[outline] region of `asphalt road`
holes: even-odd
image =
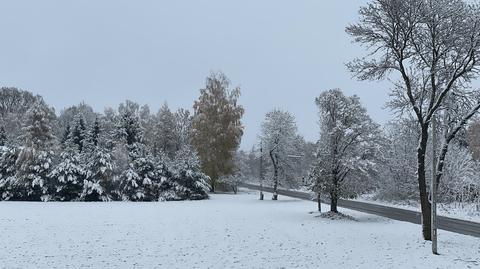
[[[345,208],[367,213],[381,216],[396,220],[408,222],[416,224],[421,224],[421,216],[420,212],[391,207],[368,203],[348,200],[339,200],[338,206]],[[443,230],[476,237],[480,237],[480,223],[446,217],[438,216],[437,221],[439,229]],[[279,189],[277,194],[311,201],[315,200],[311,193],[289,190]],[[250,189],[259,190],[261,186],[243,183],[239,186]],[[271,192],[274,190],[270,187],[263,187],[263,191],[267,192]]]

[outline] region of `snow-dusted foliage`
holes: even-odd
[[[470,151],[457,143],[453,143],[450,147],[450,149],[447,154],[444,171],[439,188],[439,200],[446,202],[459,202],[463,203],[468,202],[480,202],[480,164],[474,160]]]
[[[50,182],[49,174],[52,169],[52,161],[54,154],[51,148],[54,146],[54,137],[51,130],[50,121],[51,109],[41,102],[37,102],[33,106],[27,113],[23,129],[24,135],[25,146],[21,148],[16,163],[17,168],[16,177],[22,189],[22,199],[33,201],[42,200],[49,200],[50,196],[48,190]]]
[[[417,159],[415,155],[418,145],[418,128],[416,122],[411,120],[402,120],[387,124],[385,132],[385,141],[381,145],[382,154],[380,155],[381,161],[379,164],[379,172],[377,182],[374,183],[377,188],[376,198],[387,201],[416,199],[418,195],[418,184],[416,180],[416,173]]]
[[[114,173],[115,165],[111,154],[104,149],[97,147],[88,157],[88,161],[85,168],[86,172],[85,179],[83,183],[83,190],[81,194],[81,199],[87,201],[109,201],[115,198],[114,193],[116,177]]]
[[[158,199],[158,189],[160,185],[162,171],[161,166],[158,166],[153,156],[145,149],[140,145],[136,145],[129,154],[130,161],[128,165],[128,168],[121,173],[119,179],[119,188],[118,190],[123,200],[136,201],[152,201]]]
[[[114,200],[143,201],[176,200],[190,199],[195,200],[208,198],[207,191],[209,177],[202,172],[197,154],[190,145],[191,125],[192,118],[188,110],[180,109],[173,114],[165,104],[157,116],[151,114],[148,105],[143,106],[131,101],[120,104],[118,109],[106,109],[103,114],[95,113],[91,107],[83,103],[63,110],[57,118],[52,108],[45,104],[42,98],[16,89],[2,88],[0,94],[4,98],[0,102],[0,200],[57,201],[110,201]],[[13,120],[17,116],[17,123]]]
[[[320,139],[317,144],[318,146],[317,161],[311,174],[311,184],[314,191],[327,194],[331,202],[331,211],[337,212],[337,202],[340,197],[353,197],[363,190],[369,177],[375,172],[376,166],[375,158],[377,151],[377,146],[380,135],[379,126],[372,121],[356,96],[347,97],[338,89],[323,92],[315,101],[319,109],[320,121]]]
[[[270,161],[270,172],[272,175],[273,187],[274,191],[273,195],[273,199],[276,200],[278,195],[277,193],[277,189],[280,183],[291,183],[294,179],[290,177],[288,172],[301,157],[297,151],[297,145],[299,141],[299,137],[297,133],[297,127],[293,115],[286,111],[275,109],[266,114],[265,119],[262,125],[261,136],[261,140],[264,156],[265,159]]]
[[[21,199],[22,191],[21,187],[16,177],[16,162],[18,155],[18,150],[5,147],[0,147],[0,200],[11,200],[9,199],[17,200]]]
[[[66,148],[59,156],[58,162],[48,176],[51,180],[50,194],[53,200],[68,201],[78,200],[83,190],[83,186],[86,175],[85,166],[82,162],[82,156],[75,150],[71,148]]]
[[[209,181],[209,177],[201,172],[199,158],[195,151],[188,147],[184,147],[176,153],[176,157],[171,165],[170,179],[169,182],[162,182],[164,188],[169,189],[165,194],[161,196],[161,199],[170,200],[183,200],[187,199],[192,200],[208,199]]]

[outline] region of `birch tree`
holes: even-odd
[[[240,95],[240,88],[230,88],[230,80],[221,72],[219,73],[212,73],[207,79],[205,88],[200,90],[200,97],[194,104],[194,114],[192,124],[192,144],[198,153],[203,171],[210,177],[210,190],[214,192],[217,181],[220,177],[228,175],[232,173],[234,168],[233,161],[234,154],[240,144],[243,133],[243,127],[241,121],[244,111],[243,107],[237,103]]]
[[[272,170],[273,192],[272,200],[278,200],[278,189],[280,178],[281,177],[285,178],[287,167],[291,165],[292,157],[296,157],[297,152],[295,150],[296,140],[298,137],[297,132],[297,128],[294,117],[288,112],[276,109],[266,114],[265,119],[262,125],[261,137],[262,145],[264,148],[264,152],[269,160],[271,161]]]

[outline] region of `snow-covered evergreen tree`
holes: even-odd
[[[114,173],[115,164],[110,153],[106,150],[100,147],[96,147],[89,157],[86,167],[86,177],[83,184],[83,190],[81,195],[81,199],[87,201],[109,201],[115,199],[114,191],[116,180]]]
[[[7,142],[7,137],[6,132],[4,126],[0,126],[0,147],[3,146],[5,146]]]
[[[200,161],[195,151],[189,147],[185,147],[177,152],[171,167],[172,172],[167,174],[172,178],[162,178],[162,188],[167,190],[162,192],[160,199],[165,200],[183,200],[187,199],[192,200],[208,199],[209,181],[209,177],[202,172],[201,173]]]
[[[84,165],[82,162],[82,156],[76,150],[71,147],[67,147],[59,156],[59,161],[49,175],[51,179],[51,188],[50,193],[53,199],[61,201],[71,201],[78,200],[83,190],[83,184],[85,179],[86,173],[84,169]]]
[[[139,111],[139,105],[136,103],[128,100],[124,103],[120,104],[118,111],[119,113],[116,124],[117,132],[117,138],[121,140],[125,141],[126,144],[130,146],[136,143],[142,142],[143,138],[143,134],[142,129],[140,124]]]
[[[71,128],[69,138],[72,144],[76,146],[79,152],[82,152],[84,145],[84,144],[86,137],[86,130],[85,121],[81,115],[76,115],[74,119],[74,124]]]
[[[158,199],[158,192],[156,189],[159,185],[161,176],[160,178],[157,167],[153,156],[141,145],[136,145],[136,148],[130,152],[130,162],[127,169],[120,175],[119,182],[119,191],[123,200],[138,201],[152,201]]]
[[[0,147],[0,200],[18,200],[22,199],[23,189],[16,177],[16,162],[18,155],[18,150],[9,148],[2,146],[4,147]]]
[[[157,153],[161,152],[172,158],[176,150],[176,136],[177,138],[176,130],[175,117],[166,102],[160,109],[157,115],[157,123],[155,127],[155,133],[154,135],[155,139],[155,143],[154,145],[156,154]]]
[[[20,183],[24,189],[24,198],[31,201],[46,200],[50,199],[48,194],[49,180],[49,175],[52,168],[52,159],[54,155],[52,150],[54,139],[50,124],[51,109],[39,101],[27,112],[27,119],[23,129],[25,133],[24,136],[25,143],[20,152],[15,165],[18,167],[16,176]]]

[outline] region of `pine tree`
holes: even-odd
[[[0,126],[0,147],[3,146],[5,146],[7,141],[7,137],[6,132],[4,126]]]
[[[139,105],[131,101],[127,100],[125,103],[120,105],[119,109],[119,113],[118,120],[116,124],[117,132],[117,138],[124,140],[127,145],[131,146],[136,143],[142,142],[143,138],[143,134],[140,123],[139,116]]]
[[[170,184],[170,191],[164,191],[162,195],[162,199],[169,200],[199,200],[208,198],[209,182],[209,177],[202,172],[201,173],[200,161],[197,154],[190,147],[185,147],[178,151],[171,167],[172,167],[171,180],[164,184],[166,185]]]
[[[102,132],[99,119],[96,117],[92,125],[88,130],[86,136],[84,144],[84,148],[88,149],[90,152],[94,150],[99,144],[101,132]]]
[[[15,165],[18,155],[18,150],[14,149],[10,149],[5,147],[0,147],[0,200],[20,200],[22,197],[22,187],[16,177],[16,165]]]
[[[76,146],[79,152],[82,152],[83,149],[86,136],[86,131],[85,122],[82,116],[78,114],[75,118],[74,125],[71,131],[69,139],[70,139],[72,143]]]
[[[64,144],[69,140],[71,134],[71,130],[70,123],[67,123],[67,124],[64,131],[63,136],[61,140],[61,143]]]
[[[99,147],[96,147],[89,158],[86,167],[86,178],[83,185],[83,190],[81,195],[81,199],[87,201],[109,201],[115,198],[113,194],[113,191],[115,187],[115,177],[114,173],[115,165],[111,155],[106,150]]]
[[[81,155],[71,147],[67,147],[60,155],[60,161],[54,168],[49,177],[51,178],[52,186],[50,192],[54,200],[67,201],[73,201],[79,199],[83,189],[83,184],[86,174],[81,159]]]
[[[170,110],[167,104],[165,103],[158,112],[157,117],[157,123],[155,129],[155,149],[156,153],[162,152],[168,156],[173,157],[176,150],[176,140],[177,134],[175,133],[176,129],[175,122],[175,116]]]

